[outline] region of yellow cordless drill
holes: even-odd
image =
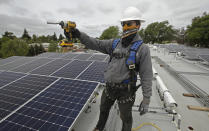
[[[71,21],[65,21],[67,22],[62,21],[57,23],[51,22],[47,22],[47,24],[59,24],[62,28],[63,30],[64,28],[64,33],[68,40],[68,41],[72,42],[73,37],[72,36],[72,29],[73,31],[76,27],[76,23]]]

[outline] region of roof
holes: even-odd
[[[4,82],[0,81],[0,94],[13,86],[17,86],[17,83],[23,83],[27,80],[33,78],[33,81],[37,84],[31,84],[31,89],[40,83],[47,85],[40,88],[40,92],[31,97],[23,102],[20,106],[11,112],[10,112],[8,116],[1,117],[1,121],[0,125],[6,122],[11,124],[12,118],[24,108],[29,108],[32,102],[44,99],[42,96],[50,92],[55,91],[54,96],[60,96],[58,92],[60,87],[64,87],[63,85],[55,86],[62,82],[75,82],[75,84],[85,84],[79,88],[92,86],[90,85],[97,82],[98,86],[95,85],[92,92],[78,115],[74,120],[71,126],[67,127],[54,124],[51,125],[62,127],[65,129],[74,129],[77,131],[91,131],[95,126],[98,119],[101,94],[104,88],[102,78],[96,79],[102,74],[94,72],[92,75],[90,68],[97,70],[104,69],[105,63],[107,64],[108,56],[100,53],[51,53],[47,52],[35,57],[22,57],[16,56],[1,60],[0,61],[0,72],[1,80],[5,80]],[[172,54],[167,50],[163,48],[154,49],[150,48],[152,57],[152,63],[158,75],[163,82],[163,84],[167,89],[163,94],[159,93],[160,88],[158,79],[153,79],[153,93],[149,110],[154,111],[141,116],[140,117],[137,107],[133,107],[133,129],[144,123],[152,123],[155,125],[145,125],[139,129],[142,131],[155,130],[154,127],[158,127],[162,130],[166,130],[173,131],[178,129],[178,120],[180,123],[180,130],[188,130],[188,127],[192,127],[196,130],[204,131],[208,129],[208,120],[209,122],[208,112],[191,110],[187,109],[187,105],[203,106],[204,98],[201,102],[199,98],[186,97],[181,94],[186,93],[194,93],[191,89],[198,87],[198,91],[204,95],[204,93],[208,94],[209,91],[207,87],[209,83],[208,79],[209,77],[209,67],[200,61],[191,61],[175,54]],[[106,131],[116,131],[121,129],[121,122],[118,110],[117,101],[112,108],[109,118],[106,125]],[[177,107],[165,107],[165,92],[169,93],[177,104]],[[140,88],[137,92],[137,96],[134,105],[138,106],[142,99],[142,93]],[[168,114],[167,109],[172,109],[175,114]],[[16,122],[24,125],[23,120],[20,119]],[[12,123],[18,128],[23,126]],[[80,73],[74,72],[77,68],[78,67]],[[4,98],[0,102],[5,102],[8,100]],[[46,79],[50,80],[48,84],[45,83]],[[33,126],[28,124],[25,128]],[[60,115],[54,118],[62,118]],[[72,71],[74,75],[68,73]],[[86,73],[89,75],[81,75]],[[67,96],[75,95],[75,93]],[[28,92],[30,90],[24,90]],[[0,107],[1,111],[3,107]],[[176,119],[172,121],[174,117]],[[64,68],[68,71],[62,69]],[[97,74],[95,78],[95,73]],[[70,86],[71,84],[66,85]]]

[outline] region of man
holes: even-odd
[[[73,30],[73,36],[80,39],[81,43],[85,44],[88,48],[102,52],[110,55],[110,60],[107,69],[104,73],[104,78],[106,82],[106,87],[102,93],[100,109],[100,113],[99,120],[94,131],[102,131],[106,123],[109,113],[111,107],[117,99],[120,112],[120,116],[123,123],[122,127],[122,131],[131,131],[132,125],[132,107],[135,101],[135,93],[137,89],[136,84],[136,77],[138,73],[140,75],[143,97],[139,110],[141,115],[145,114],[148,110],[148,106],[150,102],[150,98],[152,94],[152,67],[150,54],[149,47],[142,43],[136,51],[134,58],[134,65],[127,65],[127,59],[130,55],[130,48],[137,42],[142,42],[141,38],[137,33],[139,29],[141,24],[141,23],[145,21],[141,19],[140,12],[137,8],[133,7],[128,7],[123,14],[123,19],[121,19],[121,24],[123,29],[123,33],[121,38],[117,41],[113,40],[100,40],[92,38],[77,29]],[[113,43],[117,43],[115,49],[113,49]]]

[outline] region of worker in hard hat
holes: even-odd
[[[73,30],[73,37],[76,37],[80,39],[81,43],[85,44],[88,48],[102,52],[110,55],[109,63],[107,69],[104,73],[104,77],[106,84],[106,86],[102,94],[101,101],[100,110],[100,114],[98,122],[94,130],[92,131],[101,131],[104,129],[109,113],[111,107],[117,99],[120,112],[120,116],[123,122],[122,127],[122,131],[131,131],[132,125],[132,107],[135,101],[135,93],[138,87],[136,86],[137,76],[139,74],[141,80],[141,84],[143,97],[139,109],[141,115],[145,114],[148,110],[148,107],[150,102],[150,98],[152,94],[152,76],[153,78],[151,60],[149,48],[148,46],[144,44],[141,38],[138,33],[139,28],[144,21],[141,17],[141,13],[137,8],[133,7],[128,7],[123,13],[123,19],[122,17],[121,22],[123,33],[120,39],[110,40],[100,40],[90,37],[86,34],[76,29]]]

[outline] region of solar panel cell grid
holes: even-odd
[[[73,53],[69,53],[61,57],[64,59],[72,59],[77,56],[79,55],[77,54]]]
[[[51,55],[47,58],[59,58],[65,55],[64,53],[55,53]]]
[[[49,62],[53,60],[54,59],[41,58],[39,59],[38,59],[27,64],[21,66],[17,68],[12,69],[12,71],[21,72],[27,73],[28,72],[40,66]]]
[[[43,53],[39,55],[37,56],[39,57],[48,57],[54,54],[55,53],[49,52],[45,52],[47,53]]]
[[[8,129],[10,125],[11,126],[18,125],[18,128],[20,128],[19,125],[21,125],[21,127],[28,128],[34,130],[44,130],[42,131],[48,130],[67,131],[72,125],[72,124],[78,116],[85,104],[89,98],[89,97],[97,86],[98,83],[83,81],[73,80],[61,79],[58,81],[49,88],[47,89],[38,96],[24,106],[0,124],[0,127],[4,127],[1,129]],[[21,121],[19,120],[24,120],[25,121]]]
[[[76,78],[83,70],[87,68],[88,65],[92,63],[91,61],[86,61],[74,60],[74,61],[70,63],[64,67],[60,70],[59,70],[53,74],[51,75],[55,76],[69,78]]]
[[[29,73],[35,74],[48,75],[49,75],[65,65],[70,62],[72,61],[70,60],[58,59],[56,60],[51,62],[41,67],[36,69]]]
[[[207,55],[200,55],[199,54],[200,58],[209,63],[209,54]],[[208,53],[209,53],[209,52],[208,51]]]
[[[1,72],[0,75],[0,87],[4,86],[4,85],[8,84],[13,81],[18,79],[19,78],[23,77],[24,76],[26,75],[24,74],[19,73],[7,72]]]
[[[18,59],[22,58],[24,57],[17,56],[13,56],[5,59],[1,59],[0,61],[0,65],[3,65],[9,63]]]
[[[101,55],[98,54],[94,55],[90,58],[88,60],[102,61],[108,56],[106,55]]]
[[[25,57],[21,59],[19,59],[17,60],[12,62],[5,65],[0,66],[0,70],[10,70],[17,67],[32,61],[33,60],[38,59],[34,57]]]
[[[57,78],[42,76],[29,75],[25,77],[10,84],[0,89],[0,105],[4,105],[2,106],[0,106],[0,109],[5,111],[2,115],[6,116],[13,111],[30,99],[45,88],[57,79]],[[1,120],[3,117],[0,119]]]
[[[92,54],[88,54],[86,53],[84,54],[80,54],[73,59],[83,60],[86,60],[92,56]]]
[[[104,72],[105,68],[106,70],[107,64],[106,62],[99,62],[95,61],[89,68],[88,66],[88,69],[83,72],[78,78],[79,79],[92,81],[96,81],[104,83],[104,74],[103,76]]]

